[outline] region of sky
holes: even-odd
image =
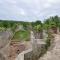
[[[0,19],[5,20],[10,20],[23,21],[32,21],[41,20],[42,21],[47,18],[51,16],[55,16],[56,15],[60,16],[60,0],[0,0]]]

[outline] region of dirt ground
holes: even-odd
[[[18,54],[27,49],[31,47],[30,44],[30,42],[11,42],[9,52],[8,60],[15,60],[15,59],[18,55]]]
[[[10,60],[14,60],[19,53],[25,50],[25,45],[18,42],[11,42],[10,47],[8,59]]]

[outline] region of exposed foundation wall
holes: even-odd
[[[8,43],[5,47],[0,50],[0,52],[5,59],[6,60],[8,60],[9,52],[9,47],[10,43]]]
[[[39,31],[41,32],[34,32],[35,39],[43,39],[43,31]]]
[[[0,58],[3,58],[1,59],[0,60],[4,60],[2,59],[7,60],[8,60],[9,52],[9,48],[10,42],[11,32],[7,31],[3,31],[5,32],[0,32],[0,55],[1,53]]]
[[[31,31],[31,41],[32,49],[27,49],[29,50],[24,51],[17,56],[15,60],[38,60],[41,55],[42,54],[46,51],[45,48],[45,41],[44,43],[43,39],[35,39],[34,33]]]
[[[42,44],[40,47],[39,44],[36,50],[35,48],[35,51],[31,49],[24,51],[18,55],[16,59],[14,60],[37,60],[41,55],[41,54],[45,52],[45,44]]]
[[[0,60],[6,60],[4,56],[0,53]]]

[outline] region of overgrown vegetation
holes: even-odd
[[[27,40],[28,40],[29,36],[30,33],[27,32],[33,30],[34,34],[35,35],[37,35],[35,37],[40,36],[37,38],[41,37],[43,37],[39,35],[42,35],[43,30],[46,30],[48,34],[49,31],[54,31],[52,32],[57,33],[57,29],[58,30],[60,31],[60,17],[56,16],[53,17],[52,17],[45,19],[43,23],[42,22],[38,20],[34,22],[30,22],[16,21],[10,21],[4,20],[0,20],[0,31],[4,31],[8,29],[12,29],[11,30],[14,34],[14,40],[15,38],[19,39],[24,40],[24,39]],[[18,38],[19,37],[21,38]],[[25,37],[26,38],[24,38],[24,37]],[[23,38],[23,39],[22,39],[22,38]]]
[[[14,36],[13,39],[13,40],[18,41],[29,41],[30,37],[30,32],[25,30],[26,31],[24,31],[20,30],[22,31],[17,31]]]

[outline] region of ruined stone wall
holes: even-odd
[[[41,54],[45,52],[45,44],[41,44],[39,47],[39,44],[35,52],[33,49],[29,49],[25,51],[24,51],[17,56],[15,60],[37,60],[41,55]]]
[[[2,59],[8,60],[9,53],[9,49],[10,41],[11,33],[8,31],[3,31],[5,32],[0,32],[0,60],[4,60]]]
[[[6,60],[4,56],[0,53],[0,60]]]
[[[38,59],[41,55],[41,54],[45,52],[45,41],[44,43],[43,39],[35,39],[34,34],[31,30],[31,42],[32,48],[25,51],[21,53],[17,56],[15,60],[38,60]]]

